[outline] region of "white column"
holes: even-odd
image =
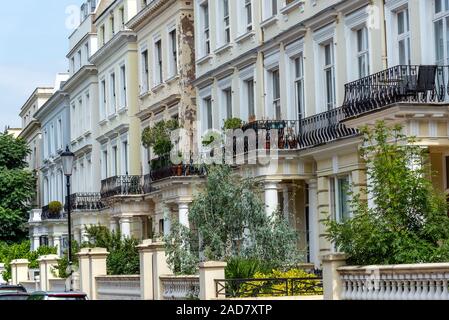
[[[33,250],[36,251],[40,246],[40,237],[38,236],[34,236],[33,239]]]
[[[117,232],[119,228],[116,218],[111,218],[109,224],[110,222],[110,230],[111,232],[115,232],[115,233]]]
[[[310,259],[312,263],[314,263],[315,267],[319,268],[320,265],[318,255],[319,257],[319,237],[318,228],[319,220],[317,207],[318,205],[317,180],[308,180],[309,205],[309,239],[310,243],[308,244],[310,249]]]
[[[57,255],[60,256],[61,256],[61,236],[57,235],[53,237],[54,241],[53,239],[54,245],[56,248],[57,246]]]
[[[167,236],[170,234],[171,230],[171,213],[170,208],[164,208],[164,229],[163,231],[165,236]],[[160,231],[161,233],[161,230]]]
[[[131,236],[131,218],[129,217],[124,217],[120,219],[120,221],[121,233],[123,238],[130,238]]]
[[[278,188],[277,186],[279,181],[269,181],[265,182],[265,198],[266,214],[271,217],[276,211],[278,208]]]
[[[178,204],[179,216],[179,223],[184,226],[188,228],[190,227],[189,222],[188,213],[189,215],[189,204],[187,203],[180,203]]]
[[[282,188],[283,192],[283,205],[284,213],[283,211],[284,217],[287,221],[290,221],[290,217],[289,198],[289,189],[288,185],[284,185]]]

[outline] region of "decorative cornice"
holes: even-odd
[[[36,112],[35,117],[36,119],[42,123],[41,119],[47,115],[52,111],[54,106],[58,106],[56,105],[61,102],[65,99],[69,97],[69,95],[66,91],[60,90],[58,90],[51,96],[49,100],[47,100],[45,104]]]
[[[176,2],[176,0],[154,0],[147,5],[135,16],[126,24],[127,27],[135,31],[139,31],[145,26],[150,19],[155,17],[160,9],[162,9]]]
[[[68,91],[72,90],[74,86],[75,87],[82,81],[83,81],[85,77],[92,75],[96,75],[97,73],[97,67],[94,65],[85,65],[67,80],[62,88],[63,90]]]
[[[127,30],[123,30],[119,32],[111,39],[98,50],[89,60],[93,64],[98,65],[108,57],[110,56],[110,52],[116,51],[125,44],[138,41],[136,35],[133,31]]]

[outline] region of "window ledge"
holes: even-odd
[[[171,83],[176,81],[179,80],[179,75],[178,73],[168,79],[166,81],[167,84],[171,84]]]
[[[269,18],[261,22],[260,26],[261,28],[265,28],[270,26],[278,22],[278,16],[276,15],[274,15]]]
[[[76,138],[75,140],[72,140],[71,143],[72,146],[77,144]]]
[[[80,142],[84,139],[84,136],[82,135],[80,136],[76,139],[79,143]]]
[[[100,121],[99,124],[100,126],[101,124],[101,126],[106,124],[107,123],[107,119],[104,119]]]
[[[300,7],[304,4],[304,0],[297,0],[284,7],[280,10],[280,13],[285,15],[296,9]]]
[[[249,39],[254,37],[255,36],[255,32],[254,29],[243,34],[238,36],[235,40],[235,42],[240,43],[245,41]]]
[[[218,55],[223,53],[231,48],[232,48],[233,44],[230,42],[218,48],[213,52]]]
[[[118,109],[118,114],[122,114],[126,112],[127,111],[127,107],[125,106]]]
[[[161,84],[158,84],[151,89],[151,90],[153,93],[157,93],[159,91],[166,86],[165,85],[164,83],[159,83]]]
[[[196,63],[199,65],[203,64],[207,62],[211,59],[212,59],[212,55],[210,54],[207,55],[197,60]]]
[[[143,99],[150,95],[152,93],[148,90],[144,92],[143,92],[139,95],[139,99]]]
[[[115,113],[113,114],[112,114],[108,116],[108,120],[110,120],[110,121],[115,119],[117,116],[117,114]]]
[[[91,131],[89,130],[84,133],[84,137],[86,137],[86,138],[91,135]]]

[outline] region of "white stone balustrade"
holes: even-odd
[[[164,276],[160,278],[162,286],[162,296],[163,300],[177,300],[196,299],[198,298],[200,289],[199,276]]]
[[[342,281],[342,286],[341,299],[346,300],[449,300],[449,292],[448,288],[449,274],[449,263],[436,263],[434,264],[413,264],[359,267],[347,266],[341,267],[337,269]]]
[[[96,283],[97,296],[97,300],[141,300],[140,275],[126,275],[122,276],[99,276],[95,277]]]

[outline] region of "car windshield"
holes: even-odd
[[[86,300],[84,296],[49,296],[47,300]]]

